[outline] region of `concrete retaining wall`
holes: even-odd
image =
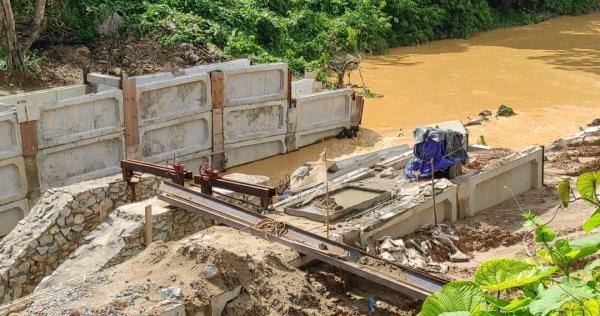
[[[49,101],[37,106],[40,112],[40,118],[37,123],[38,140],[39,148],[42,149],[75,142],[86,139],[94,138],[122,131],[123,127],[122,106],[122,95],[119,90],[112,90],[99,93],[53,101]]]
[[[284,154],[287,150],[285,142],[285,135],[276,136],[240,142],[225,145],[226,168],[228,168],[280,154]]]
[[[251,104],[270,101],[282,100],[287,98],[288,86],[287,82],[288,70],[287,64],[283,63],[276,63],[272,64],[256,65],[243,68],[228,69],[224,71],[224,103],[225,107]]]
[[[489,171],[485,171],[475,175],[465,175],[453,181],[458,184],[458,200],[460,216],[463,217],[467,216],[470,217],[483,210],[495,206],[513,198],[512,191],[516,196],[525,192],[531,189],[536,189],[542,187],[543,175],[543,149],[538,147],[514,154],[521,157],[512,160]],[[509,187],[511,191],[507,190]]]
[[[137,84],[138,104],[139,110],[140,126],[146,126],[150,124],[162,122],[185,116],[206,112],[211,110],[211,94],[210,79],[208,74],[200,74],[196,75],[183,76],[157,82],[152,82],[144,84]]]
[[[164,163],[175,156],[191,170],[197,170],[201,165],[210,164],[213,158],[224,150],[225,167],[231,167],[287,152],[335,135],[349,124],[352,91],[348,89],[316,93],[314,79],[299,80],[291,85],[287,65],[283,63],[252,65],[248,59],[198,66],[170,73],[162,73],[133,77],[135,81],[102,74],[87,74],[87,84],[57,88],[0,98],[0,174],[11,180],[0,186],[0,206],[25,198],[34,199],[47,189],[119,173],[119,161],[128,158]],[[210,71],[223,71],[222,87],[213,89]],[[213,92],[220,96],[219,109],[224,114],[213,113]],[[299,98],[297,108],[290,108],[288,91]],[[213,124],[222,124],[223,130],[213,129]],[[24,173],[23,160],[28,167]],[[213,123],[213,116],[220,121]],[[22,162],[16,164],[14,158]]]
[[[15,111],[8,111],[0,113],[0,159],[4,159],[13,157],[21,155],[22,151],[20,130]]]
[[[278,135],[282,135],[286,133],[286,128],[287,110],[288,106],[285,100],[248,105],[229,107],[225,108],[223,112],[224,130],[224,139],[226,144]]]
[[[26,197],[28,189],[25,166],[23,157],[15,157],[1,161],[0,162],[0,179],[3,179],[0,182],[0,205],[15,201]]]
[[[40,187],[42,191],[55,187],[66,185],[119,173],[120,169],[120,160],[124,159],[124,146],[122,132],[117,134],[109,135],[77,142],[51,148],[40,150],[38,154],[38,164],[40,180]]]
[[[191,154],[210,149],[212,146],[212,117],[209,111],[204,113],[183,117],[173,120],[147,126],[141,128],[142,159],[153,162],[162,161],[173,157],[173,155],[180,156]]]
[[[299,97],[296,99],[297,117],[297,132],[326,127],[349,122],[353,91],[350,89],[343,89],[332,91],[326,91]]]
[[[0,237],[8,235],[12,229],[16,226],[19,221],[24,218],[29,211],[29,204],[27,199],[24,199],[6,204],[0,206]]]

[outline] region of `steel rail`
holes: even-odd
[[[158,198],[168,203],[234,228],[268,240],[280,243],[308,256],[339,268],[419,300],[422,300],[432,293],[438,291],[448,280],[442,279],[414,269],[392,263],[366,253],[360,250],[344,244],[336,242],[315,234],[286,224],[287,231],[278,236],[255,228],[258,223],[272,218],[231,205],[207,195],[173,183],[165,182],[159,187],[162,192]],[[383,272],[383,270],[392,271],[390,274]]]

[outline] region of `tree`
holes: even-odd
[[[46,0],[35,0],[33,15],[29,26],[21,35],[17,34],[15,19],[11,2],[10,0],[0,0],[0,46],[4,51],[6,55],[6,66],[8,71],[18,71],[27,72],[25,61],[25,57],[34,42],[40,34],[44,26],[44,15],[46,7]]]

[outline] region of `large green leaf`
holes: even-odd
[[[536,282],[552,274],[556,268],[544,269],[530,263],[524,261],[512,259],[494,259],[485,262],[478,267],[475,273],[475,282],[480,285],[483,290],[500,291],[512,288],[518,287]]]
[[[584,223],[582,227],[585,232],[591,232],[592,230],[600,225],[600,208],[599,206],[596,210],[588,220]]]
[[[535,233],[535,241],[538,242],[548,242],[552,241],[556,237],[556,233],[547,226],[543,225],[536,228]]]
[[[478,285],[472,282],[464,281],[456,281],[447,284],[439,291],[429,296],[423,303],[421,311],[419,315],[424,316],[453,315],[463,315],[459,312],[467,313],[465,315],[472,313],[476,313],[483,310],[485,306],[485,300],[482,292]],[[457,312],[459,314],[449,314]]]
[[[515,299],[503,308],[508,312],[512,312],[524,309],[525,308],[531,303],[532,299],[533,298],[527,297],[522,297],[524,298],[519,298]]]
[[[576,186],[579,193],[585,199],[593,202],[597,202],[596,192],[597,188],[600,184],[600,170],[595,172],[589,172],[582,174],[578,177]]]
[[[569,281],[554,285],[549,288],[544,290],[533,300],[529,306],[529,310],[533,315],[540,316],[544,316],[549,314],[554,311],[561,310],[566,303],[573,302],[582,302],[597,297],[599,293],[595,290],[579,280],[570,279]]]
[[[600,250],[600,234],[592,234],[578,239],[572,240],[560,239],[555,241],[554,252],[551,253],[547,248],[539,248],[536,253],[544,260],[552,264],[556,264],[563,265],[568,264],[585,257],[594,254]]]
[[[597,300],[592,298],[581,302],[580,301],[574,302],[573,301],[565,303],[562,307],[565,311],[565,315],[570,316],[596,316],[600,315],[600,308]]]
[[[560,181],[557,188],[559,197],[564,207],[567,207],[569,202],[570,190],[570,180],[568,179],[562,179],[564,180]]]

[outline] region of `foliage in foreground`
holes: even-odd
[[[424,301],[420,315],[425,316],[450,315],[455,316],[470,315],[487,316],[500,315],[537,316],[552,315],[595,316],[600,315],[600,259],[591,260],[600,249],[600,233],[589,234],[592,230],[600,225],[600,203],[596,192],[600,184],[600,171],[582,174],[577,180],[576,189],[581,197],[575,198],[569,180],[563,180],[558,187],[558,193],[562,203],[557,209],[568,206],[573,200],[584,199],[597,209],[581,228],[587,233],[583,238],[573,239],[561,238],[536,216],[530,212],[524,213],[524,226],[534,233],[537,245],[535,254],[522,259],[494,259],[483,263],[477,268],[473,281],[455,281],[444,286],[441,291],[433,294]]]

